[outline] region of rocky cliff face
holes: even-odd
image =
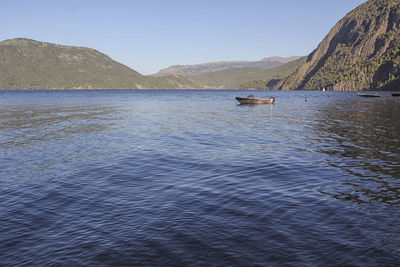
[[[324,87],[333,90],[400,90],[400,0],[370,0],[353,10],[337,23],[314,51],[308,57],[306,62],[294,73],[274,87],[278,89],[320,89]]]

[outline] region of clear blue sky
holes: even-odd
[[[232,60],[258,60],[265,57],[278,56],[307,55],[313,50],[339,19],[366,0],[1,0],[0,40],[21,37],[59,44],[90,47],[105,53],[114,59],[144,74],[150,74],[174,64],[195,64],[213,61]]]

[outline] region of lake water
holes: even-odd
[[[218,91],[164,90],[152,91],[0,91],[0,265],[7,266],[78,266],[82,265],[99,266],[258,266],[400,266],[400,100],[385,92],[381,98],[360,98],[353,92],[273,91]],[[240,106],[235,101],[234,96],[246,96],[250,93],[263,97],[276,96],[276,105]]]

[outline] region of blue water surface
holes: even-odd
[[[80,90],[76,91],[0,91],[0,265],[9,266],[118,266],[346,266],[400,266],[400,98],[391,97],[390,93],[382,93],[380,98],[361,98],[353,92],[265,91],[138,90]],[[237,105],[233,97],[249,95],[264,97],[275,96],[275,105]]]

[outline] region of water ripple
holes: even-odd
[[[279,266],[349,265],[356,266],[394,266],[400,263],[399,217],[400,181],[400,140],[399,101],[388,96],[373,100],[361,100],[356,94],[337,92],[267,92],[277,99],[276,105],[237,106],[233,97],[249,92],[233,91],[96,91],[4,92],[0,101],[0,231],[0,263],[5,266],[72,265],[174,266],[178,265]]]

